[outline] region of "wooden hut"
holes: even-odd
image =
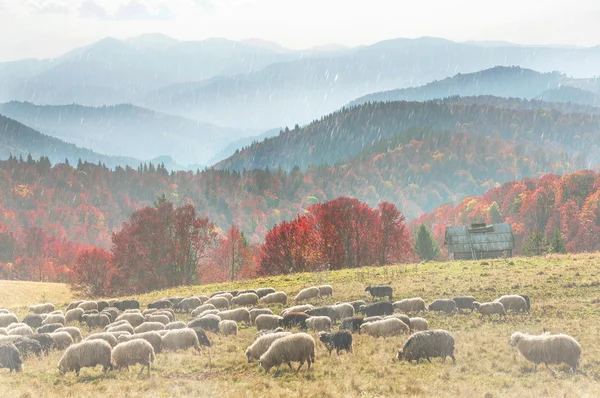
[[[460,260],[471,260],[506,257],[511,257],[514,246],[514,239],[511,224],[497,224],[489,225],[483,224],[472,224],[469,226],[450,226],[446,227],[444,244],[448,246],[448,255],[449,259]]]

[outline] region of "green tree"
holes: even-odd
[[[543,233],[537,232],[532,232],[524,243],[523,246],[523,254],[526,256],[538,256],[544,254],[546,250],[547,244],[546,238]]]
[[[504,220],[504,216],[503,218],[500,211],[500,207],[496,201],[494,201],[490,206],[488,212],[489,210],[489,214],[491,222],[491,223],[496,224],[502,223]]]
[[[440,253],[440,250],[437,243],[433,237],[431,232],[424,224],[420,224],[420,225],[417,231],[415,246],[415,250],[416,252],[422,260],[432,260],[438,257]]]
[[[550,242],[550,245],[549,252],[554,253],[566,253],[567,251],[566,244],[564,239],[559,229],[557,227],[554,231],[552,239]]]

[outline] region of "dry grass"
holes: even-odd
[[[54,283],[16,281],[0,280],[0,308],[9,308],[18,309],[27,308],[33,303],[52,302],[56,305],[71,301],[73,296],[68,284]]]
[[[41,396],[165,397],[170,396],[240,397],[255,396],[349,397],[422,396],[455,397],[600,397],[600,346],[598,342],[600,323],[600,254],[586,254],[480,262],[435,263],[288,276],[228,284],[177,289],[140,296],[144,304],[162,296],[196,294],[226,289],[272,286],[293,294],[307,285],[327,282],[334,286],[334,301],[367,298],[363,288],[370,283],[392,281],[396,299],[421,295],[425,301],[467,293],[485,301],[510,292],[528,293],[532,298],[532,313],[528,315],[511,315],[507,322],[480,321],[476,315],[440,316],[426,313],[431,328],[446,328],[455,336],[457,364],[443,363],[438,359],[416,365],[394,361],[395,354],[407,337],[376,339],[362,335],[354,335],[355,353],[329,356],[323,346],[318,342],[317,361],[311,372],[302,371],[295,377],[285,366],[267,376],[255,363],[247,364],[243,352],[253,340],[254,329],[241,326],[239,336],[225,337],[212,334],[211,367],[207,356],[187,352],[158,354],[151,377],[138,378],[136,372],[111,372],[104,378],[100,369],[84,369],[78,380],[73,374],[60,378],[55,366],[61,354],[55,353],[41,361],[29,359],[23,374],[13,375],[0,369],[0,397]],[[575,337],[583,347],[581,370],[573,376],[561,365],[555,378],[541,366],[535,373],[532,366],[509,347],[508,340],[513,331],[540,333],[545,330],[567,333]],[[32,288],[32,301],[19,301],[20,306],[38,301],[39,294]],[[57,302],[69,301],[58,297]]]

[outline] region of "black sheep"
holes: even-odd
[[[339,327],[340,330],[347,330],[353,333],[354,332],[360,331],[360,326],[361,326],[363,322],[363,318],[357,317],[353,317],[351,318],[347,318],[343,319]]]
[[[30,314],[28,315],[27,315],[23,318],[22,323],[24,323],[29,326],[33,329],[38,328],[42,326],[43,318],[40,314]]]
[[[456,304],[457,309],[460,310],[467,309],[471,310],[472,313],[473,309],[473,304],[476,300],[474,297],[470,296],[461,296],[453,298],[453,300]]]
[[[108,302],[103,300],[99,301],[97,301],[98,308],[97,308],[100,312],[104,310],[104,309],[109,307],[110,306]]]
[[[379,285],[375,286],[365,287],[365,291],[370,293],[373,297],[374,298],[382,298],[389,297],[390,300],[392,300],[393,291],[390,285]]]
[[[40,358],[42,353],[42,348],[39,342],[33,339],[27,338],[23,338],[14,342],[15,347],[19,350],[19,352],[23,359],[27,359],[30,354],[34,354],[36,357]]]
[[[0,346],[0,367],[9,368],[11,373],[14,370],[18,372],[22,371],[22,361],[20,357],[19,351],[14,344],[5,344]]]
[[[286,314],[280,321],[280,326],[286,329],[289,329],[295,326],[299,327],[302,330],[307,330],[306,320],[311,316],[305,313],[292,312]]]
[[[56,346],[55,342],[48,334],[44,333],[40,334],[36,334],[28,337],[31,338],[29,339],[35,340],[40,344],[42,352],[46,355],[48,355],[49,351],[52,349],[56,348]]]
[[[173,305],[172,304],[170,301],[165,299],[166,300],[159,300],[149,304],[148,307],[150,309],[159,309],[172,308]]]
[[[124,311],[128,309],[138,309],[140,308],[140,304],[138,300],[132,299],[128,299],[124,300],[115,302],[114,307],[118,309],[120,311]]]
[[[194,330],[198,338],[200,346],[204,346],[211,347],[211,343],[206,334],[204,330],[200,327],[193,327],[190,329]]]
[[[195,328],[199,327],[205,330],[208,330],[215,333],[219,331],[218,325],[220,320],[214,318],[208,317],[203,318],[195,319],[189,322],[187,326],[191,328]]]
[[[344,350],[350,353],[353,353],[352,346],[352,336],[349,332],[345,331],[339,331],[335,334],[327,333],[323,332],[319,334],[320,341],[324,343],[329,351],[330,356],[332,351],[335,348],[337,355]]]
[[[393,314],[394,310],[392,302],[386,301],[380,301],[382,302],[377,302],[360,308],[360,312],[367,317],[376,316],[389,315]]]
[[[50,324],[44,325],[37,329],[37,333],[39,334],[46,333],[52,333],[58,329],[64,327],[64,325],[60,324],[56,323],[58,324]]]
[[[520,294],[518,295],[524,298],[526,302],[527,312],[530,312],[530,297],[528,295],[524,294]]]

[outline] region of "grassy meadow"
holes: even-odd
[[[436,298],[451,298],[457,295],[473,295],[480,301],[489,301],[507,293],[527,293],[532,299],[532,314],[510,314],[507,321],[480,320],[478,315],[446,315],[425,314],[431,328],[445,328],[455,336],[457,364],[433,359],[433,363],[408,364],[395,360],[397,351],[408,337],[404,336],[380,339],[354,333],[354,354],[329,355],[317,338],[316,365],[309,371],[304,367],[296,377],[285,365],[267,375],[256,363],[247,363],[244,352],[253,340],[255,328],[241,325],[238,336],[225,337],[208,332],[214,347],[200,355],[190,351],[158,354],[150,377],[137,375],[138,366],[129,372],[109,372],[105,378],[100,368],[82,370],[79,379],[72,373],[60,378],[56,365],[62,353],[56,352],[39,360],[33,358],[26,360],[24,372],[10,375],[7,369],[0,369],[0,397],[166,397],[189,396],[214,397],[377,397],[400,396],[473,397],[600,397],[600,254],[582,254],[532,258],[415,264],[274,277],[233,283],[179,288],[138,296],[144,307],[151,301],[166,296],[204,294],[216,291],[271,286],[292,296],[306,286],[328,283],[334,287],[334,297],[325,303],[369,298],[363,289],[370,284],[391,282],[394,289],[394,300],[420,295],[427,303]],[[556,377],[540,365],[534,373],[533,366],[508,345],[510,336],[515,330],[537,334],[547,330],[553,333],[566,333],[576,338],[583,348],[581,367],[577,374],[570,374],[565,366],[554,366]],[[20,317],[25,316],[29,305],[47,300],[63,308],[73,297],[66,285],[0,281],[0,307],[13,309]],[[190,316],[177,314],[178,319],[188,320]],[[277,314],[282,305],[271,307]]]

